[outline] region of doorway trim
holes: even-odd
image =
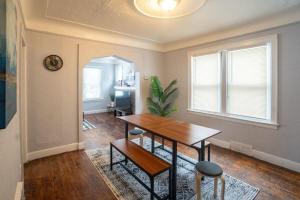
[[[20,105],[19,114],[20,138],[21,162],[25,164],[28,160],[28,111],[27,102],[28,89],[27,91],[28,86],[28,82],[27,63],[27,49],[25,37],[23,28],[21,28],[20,39],[20,55],[19,53],[20,59],[19,58],[20,63],[19,72],[18,71],[19,77],[19,90],[20,98],[19,107]]]
[[[83,88],[82,86],[83,80],[83,72],[84,64],[80,63],[80,48],[78,43],[77,48],[77,86],[78,90],[77,94],[78,122],[78,128],[77,126],[78,132],[78,150],[85,149],[85,147],[84,140],[82,136],[83,132],[82,130],[83,114],[83,102],[82,98],[83,98],[82,92]],[[139,107],[135,107],[135,112],[137,113],[141,113],[142,100],[141,93],[141,83],[142,85],[141,79],[140,72],[135,72],[136,80],[137,84],[135,90],[135,103],[139,103]],[[96,58],[108,57],[113,56],[121,59],[125,59],[128,60],[134,64],[135,71],[136,69],[138,69],[134,60],[124,58],[124,56],[120,56],[117,54],[112,54],[110,55],[100,55]],[[96,57],[92,56],[88,59],[90,60]]]

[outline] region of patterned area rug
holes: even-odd
[[[139,183],[123,168],[119,165],[114,165],[113,170],[110,170],[109,161],[109,146],[100,149],[88,150],[86,152],[88,156],[104,180],[118,199],[131,200],[141,200],[150,199],[149,192]],[[177,184],[177,199],[183,200],[187,199],[196,200],[194,187],[195,183],[194,170],[194,165],[191,164],[179,158],[178,157]],[[252,186],[225,173],[226,188],[225,186],[225,199],[230,200],[252,200],[257,196],[259,189]],[[168,193],[168,172],[165,172],[155,178],[155,192],[162,197]],[[209,200],[213,199],[213,179],[209,178],[206,178],[202,183],[202,199]],[[149,177],[132,163],[128,162],[128,168],[146,184],[150,185]],[[154,154],[171,163],[171,154],[158,148],[157,147]],[[150,138],[144,137],[144,148],[150,151],[151,142]],[[114,149],[114,162],[125,158]],[[220,195],[221,184],[219,180],[218,193]],[[190,160],[196,162],[196,161],[181,154],[181,155]],[[133,139],[134,142],[139,143],[139,139]],[[155,143],[156,147],[161,144]]]

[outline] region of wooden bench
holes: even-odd
[[[144,149],[138,145],[126,139],[120,139],[110,143],[110,167],[112,171],[114,165],[119,164],[130,174],[150,192],[151,200],[155,198],[160,199],[170,199],[171,189],[171,165],[165,161],[154,155],[148,151]],[[154,192],[154,178],[158,175],[168,170],[169,170],[169,194],[162,198]],[[148,175],[150,180],[150,187],[145,184],[126,167],[127,159],[133,163]],[[114,163],[113,160],[113,148],[114,148],[123,155],[124,155],[125,159]]]

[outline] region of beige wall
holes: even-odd
[[[145,103],[149,90],[149,82],[143,79],[144,74],[150,75],[155,74],[161,76],[163,84],[178,78],[179,96],[176,103],[179,109],[174,118],[223,130],[222,134],[216,137],[226,142],[235,141],[251,145],[255,150],[299,163],[300,159],[299,153],[300,129],[300,107],[298,103],[300,99],[300,91],[292,89],[299,84],[300,76],[299,67],[300,59],[298,55],[300,44],[300,23],[270,30],[205,45],[173,51],[164,54],[136,48],[91,41],[31,31],[27,31],[28,42],[29,82],[28,102],[29,130],[28,140],[29,152],[33,152],[59,146],[78,142],[83,140],[78,134],[78,124],[81,120],[81,115],[78,116],[78,111],[82,110],[82,103],[77,101],[81,94],[81,72],[84,65],[88,63],[91,58],[115,55],[133,61],[136,65],[137,71],[141,72],[141,94],[143,105],[138,111],[146,111]],[[279,72],[279,118],[280,128],[276,130],[222,120],[210,117],[205,117],[187,112],[188,96],[188,60],[187,53],[190,51],[232,41],[253,38],[277,33],[279,37]],[[60,71],[52,72],[46,71],[42,65],[44,57],[50,54],[58,54],[64,59],[64,66]]]
[[[300,24],[298,23],[271,30],[245,36],[224,41],[216,42],[212,44],[190,48],[169,52],[164,54],[165,63],[164,67],[165,81],[169,81],[175,78],[178,78],[178,85],[180,94],[176,104],[180,110],[174,116],[175,118],[215,128],[224,131],[217,138],[228,142],[233,141],[237,141],[246,144],[252,145],[254,149],[260,151],[283,158],[300,163],[300,150],[299,146],[300,136],[300,90],[297,89],[300,82],[300,59],[299,55],[300,49]],[[268,35],[277,33],[279,38],[278,44],[279,60],[278,72],[279,76],[279,120],[280,128],[276,130],[222,120],[211,117],[204,117],[187,111],[188,105],[188,58],[187,53],[194,50],[205,47],[242,39],[254,38],[258,36]],[[299,171],[299,163],[298,168]]]
[[[28,97],[29,133],[28,138],[29,152],[31,152],[73,143],[77,143],[79,139],[78,134],[78,108],[82,110],[82,103],[78,101],[77,97],[81,95],[81,83],[83,66],[88,63],[91,58],[115,55],[125,58],[134,62],[137,70],[141,73],[142,77],[144,73],[151,74],[156,74],[162,77],[162,68],[163,58],[161,53],[135,48],[85,40],[31,31],[27,31],[28,47],[29,88]],[[42,65],[44,57],[51,54],[57,54],[61,56],[64,61],[64,65],[62,69],[56,72],[47,71]],[[141,79],[141,95],[144,103],[148,94],[148,81]],[[146,110],[142,106],[139,111]],[[77,52],[77,44],[80,48]],[[79,70],[78,67],[77,63],[79,63]]]
[[[22,172],[21,149],[20,123],[19,116],[20,118],[19,106],[20,100],[19,91],[20,87],[19,86],[20,82],[18,81],[20,75],[18,72],[17,79],[17,112],[12,119],[8,125],[6,129],[0,130],[0,199],[7,200],[15,199],[14,198],[17,182],[21,181],[22,177]],[[17,7],[18,28],[17,41],[17,51],[18,55],[17,68],[17,72],[21,71],[20,70],[20,64],[19,60],[20,56],[20,37],[21,31],[23,24],[21,18],[18,5]]]

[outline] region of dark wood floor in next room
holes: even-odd
[[[76,151],[31,161],[25,165],[25,192],[26,200],[113,200],[115,197],[99,175],[87,156],[83,151]],[[214,146],[212,146],[212,160],[222,166],[225,172],[250,184],[261,189],[256,199],[261,200],[275,200],[279,199],[288,200],[293,200],[300,199],[300,174],[249,157],[232,151]],[[107,144],[112,140],[123,137],[124,126],[122,122],[109,113],[104,113],[85,116],[85,117],[98,128],[85,131],[86,145],[86,149],[93,149]],[[183,146],[179,146],[179,151],[196,158],[196,151]]]

